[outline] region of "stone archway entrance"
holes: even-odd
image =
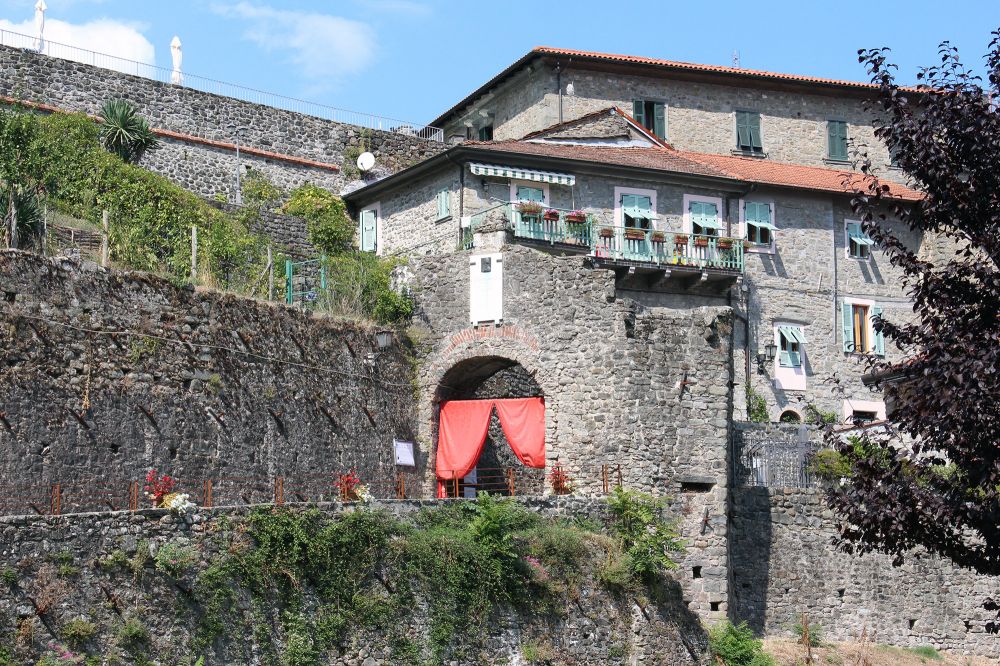
[[[475,469],[465,478],[446,484],[446,496],[474,498],[478,492],[505,495],[541,495],[544,490],[544,469],[529,468],[522,464],[509,445],[495,410],[491,415],[487,437]],[[450,369],[440,381],[435,397],[437,403],[448,400],[475,400],[544,397],[542,390],[529,371],[516,361],[498,356],[482,356],[461,361]]]

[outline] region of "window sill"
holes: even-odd
[[[849,160],[843,160],[826,157],[822,161],[826,164],[841,166],[851,166],[852,162]]]
[[[755,151],[736,149],[730,151],[732,155],[760,159],[765,159],[769,156],[765,151]]]
[[[745,253],[762,254],[776,254],[776,248],[774,244],[769,245],[759,244],[754,244],[744,250]]]
[[[437,218],[434,222],[434,224],[438,224],[449,221],[453,219],[453,215],[448,215],[443,217]]]

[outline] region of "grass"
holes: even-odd
[[[864,663],[863,657],[867,657],[867,666],[928,666],[932,664],[936,666],[996,666],[996,660],[991,658],[961,655],[938,650],[930,646],[912,647],[908,648],[883,645],[870,645],[866,648],[858,642],[836,642],[825,640],[821,646],[812,648],[815,663],[824,666],[853,666]],[[769,638],[764,640],[764,650],[773,657],[777,666],[800,666],[804,660],[804,647],[794,638]]]

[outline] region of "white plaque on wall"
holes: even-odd
[[[395,462],[396,466],[408,466],[413,467],[415,466],[414,443],[410,441],[394,440]]]

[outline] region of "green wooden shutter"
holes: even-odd
[[[666,136],[666,128],[665,105],[661,103],[656,103],[654,106],[654,134],[663,140]]]
[[[761,131],[761,119],[760,114],[752,113],[748,113],[748,126],[750,137],[751,150],[758,151],[762,150]]]
[[[621,198],[621,204],[623,209],[635,208],[636,204],[636,195],[627,194],[623,194]]]
[[[843,342],[843,351],[848,352],[854,352],[855,346],[853,320],[853,309],[851,304],[844,302],[842,305],[842,320]]]
[[[829,159],[848,160],[847,141],[847,123],[842,121],[836,121],[830,120],[828,123]]]
[[[780,352],[780,365],[783,367],[791,367],[790,352],[784,350]]]
[[[439,192],[437,196],[437,218],[442,219],[450,215],[450,194],[449,190],[445,189]]]
[[[748,123],[748,114],[745,112],[736,112],[737,134],[737,147],[741,149],[749,149],[750,145],[750,139]]]
[[[361,238],[361,250],[365,252],[375,252],[377,248],[377,241],[376,237],[377,231],[377,226],[376,211],[372,209],[362,211],[361,216],[360,232]]]
[[[885,356],[885,342],[883,332],[874,332],[874,353],[879,356]],[[873,306],[872,311],[872,317],[879,316],[882,314],[882,308],[878,306]]]
[[[644,100],[634,100],[633,105],[633,118],[641,125],[645,127],[645,119]]]
[[[645,217],[650,218],[652,217],[652,206],[651,197],[647,196],[636,195],[635,200],[635,205],[641,212],[646,214]]]
[[[536,188],[527,186],[522,186],[518,185],[516,191],[516,196],[518,201],[533,201],[543,203],[544,201],[544,190],[540,188]]]

